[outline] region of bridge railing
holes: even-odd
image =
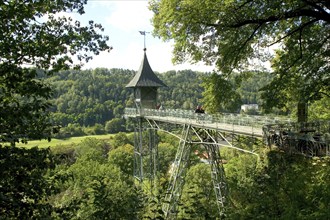
[[[262,130],[261,132],[266,143],[270,146],[276,146],[284,150],[297,152],[297,151],[309,156],[330,156],[330,121],[316,121],[304,123],[300,123],[294,122],[288,119],[277,117],[257,116],[234,114],[217,114],[213,115],[196,113],[192,110],[172,109],[161,110],[151,109],[142,109],[139,111],[135,108],[125,108],[125,117],[135,117],[152,116],[157,117],[174,122],[182,122],[183,118],[188,124],[189,122],[203,124],[203,123],[212,124],[220,128],[224,128],[223,124],[232,125],[230,129],[234,131],[239,131],[242,133],[242,126],[247,126],[246,133],[255,134],[256,130]]]
[[[313,122],[295,123],[284,123],[272,124],[264,125],[263,130],[264,135],[267,139],[266,140],[267,144],[270,146],[274,145],[284,150],[291,151],[296,151],[300,152],[305,155],[310,156],[330,156],[330,121],[311,121]]]
[[[176,117],[181,120],[183,119],[190,120],[197,120],[201,123],[220,123],[245,126],[256,127],[262,128],[265,124],[289,123],[292,122],[288,119],[285,119],[277,117],[259,116],[248,115],[234,114],[227,114],[229,113],[221,114],[206,114],[196,113],[192,110],[172,109],[161,110],[153,109],[142,109],[140,113],[136,108],[125,108],[125,116],[129,117],[144,116],[171,117],[174,121]]]

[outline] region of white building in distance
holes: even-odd
[[[241,111],[247,112],[245,111],[253,110],[257,111],[258,109],[258,104],[245,104],[241,105]]]

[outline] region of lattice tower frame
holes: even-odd
[[[202,145],[210,158],[211,176],[219,212],[219,218],[224,219],[226,215],[226,208],[230,205],[228,185],[227,186],[223,163],[220,152],[220,148],[225,146],[249,153],[257,155],[255,152],[235,147],[232,143],[238,142],[241,135],[237,135],[233,132],[218,131],[215,129],[205,128],[202,126],[196,126],[188,124],[174,124],[147,119],[142,117],[138,117],[138,122],[135,131],[135,152],[134,156],[135,164],[134,169],[138,169],[134,173],[136,177],[141,183],[146,176],[150,179],[151,186],[155,188],[157,178],[158,162],[158,145],[156,139],[157,129],[173,135],[180,139],[168,187],[164,202],[162,207],[165,219],[176,219],[178,203],[180,199],[187,170],[189,166],[191,147],[197,144]],[[149,175],[145,175],[143,169],[143,158],[147,152],[150,156],[149,167]],[[148,153],[143,146],[143,131],[149,130],[149,140]],[[181,127],[181,135],[171,131],[173,128],[177,131],[178,127]],[[245,136],[254,141],[258,138],[251,136]]]

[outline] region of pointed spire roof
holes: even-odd
[[[137,73],[134,77],[134,78],[125,86],[130,88],[139,87],[167,87],[156,75],[151,68],[148,61],[146,54],[146,48],[144,48],[144,56],[141,64],[139,69]]]

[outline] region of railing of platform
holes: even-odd
[[[269,146],[275,145],[280,148],[286,150],[292,151],[293,149],[305,155],[310,156],[330,156],[330,121],[313,121],[311,122],[294,123],[278,124],[271,124],[263,126],[263,132],[265,137],[267,137],[266,141]]]
[[[142,117],[146,116],[157,117],[162,121],[177,122],[175,121],[182,123],[183,119],[185,123],[190,123],[209,124],[211,123],[217,127],[222,128],[226,127],[224,124],[230,125],[230,130],[243,134],[262,135],[266,143],[270,146],[274,145],[283,149],[294,149],[302,152],[303,154],[311,156],[330,156],[330,121],[317,121],[302,123],[294,122],[288,119],[278,117],[258,116],[235,114],[219,114],[213,115],[196,113],[192,110],[170,109],[163,110],[149,109],[141,109],[140,113],[136,108],[125,108],[125,117]],[[247,126],[243,128],[242,126]]]
[[[291,123],[291,119],[285,119],[277,117],[259,116],[250,115],[232,114],[224,113],[226,114],[210,114],[204,113],[206,114],[196,113],[192,110],[172,109],[161,110],[153,109],[143,109],[140,115],[136,108],[125,108],[125,114],[127,117],[144,116],[170,117],[175,121],[175,118],[181,119],[187,119],[187,121],[192,120],[197,120],[201,123],[220,123],[245,126],[258,127],[260,128],[267,124]]]

